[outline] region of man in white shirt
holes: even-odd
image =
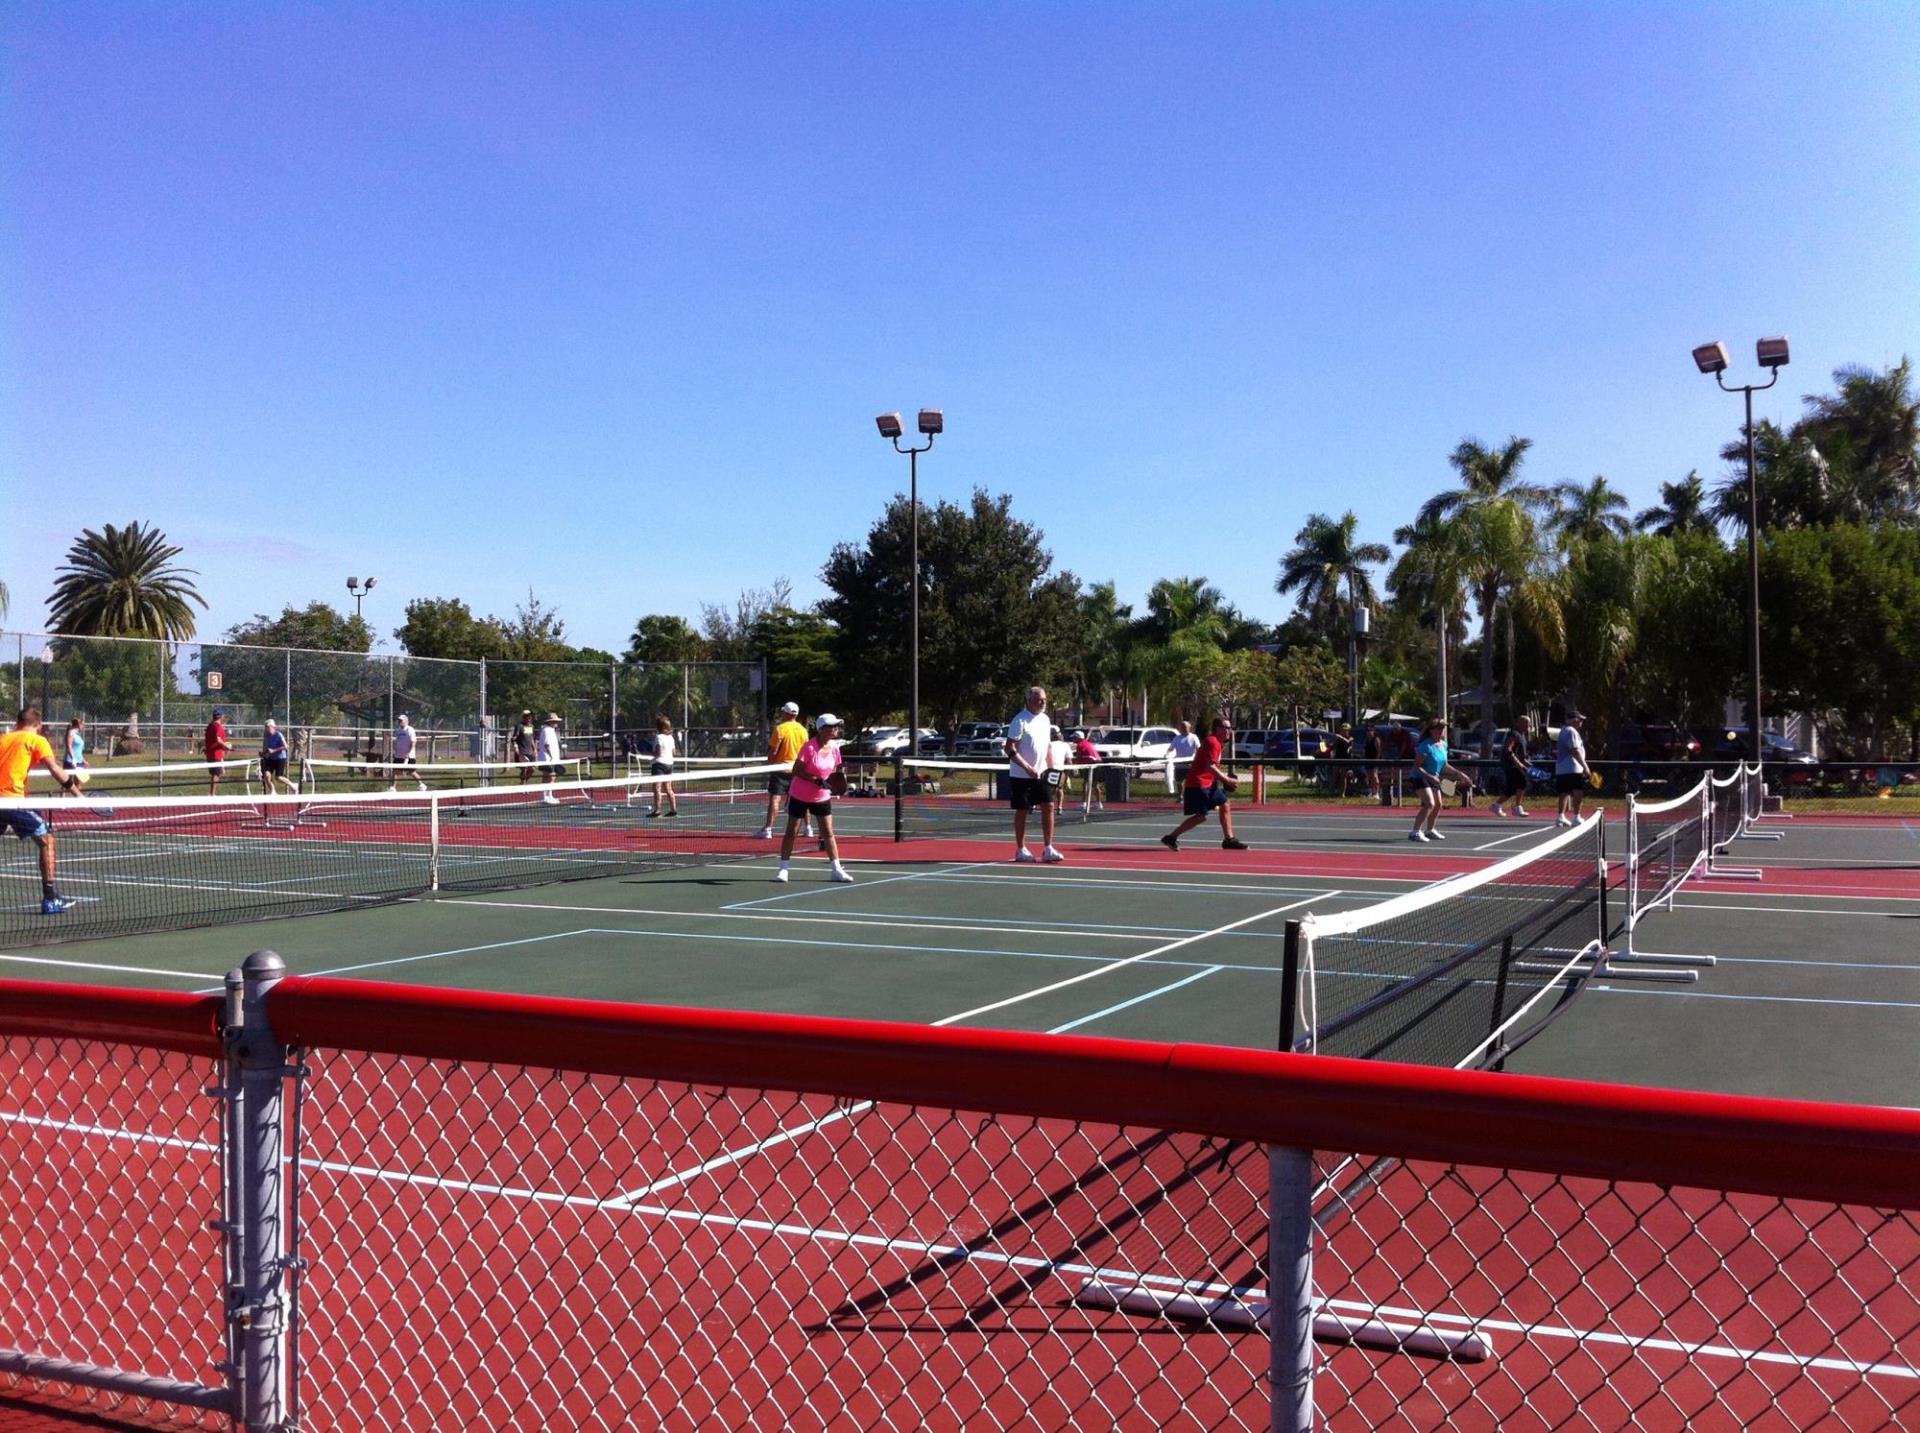
[[[401,714],[397,719],[393,743],[393,766],[390,772],[389,791],[397,790],[397,775],[400,768],[417,766],[416,752],[417,732],[411,727],[409,715]],[[424,791],[428,788],[416,769],[413,774],[419,789]]]
[[[560,780],[563,775],[560,719],[558,715],[550,712],[538,732],[538,753],[542,780],[549,783]],[[542,804],[559,804],[557,797],[550,787],[542,795]]]
[[[1167,786],[1169,792],[1173,792],[1182,786],[1194,755],[1199,747],[1201,738],[1193,732],[1191,721],[1182,720],[1177,723],[1177,732],[1169,746]]]
[[[1580,819],[1581,809],[1590,781],[1591,769],[1587,759],[1581,728],[1585,720],[1584,715],[1576,710],[1568,710],[1557,739],[1555,773],[1558,808],[1556,825],[1564,827],[1577,824]]]
[[[1029,812],[1036,808],[1040,811],[1044,845],[1041,860],[1050,864],[1065,860],[1054,846],[1055,808],[1060,774],[1051,761],[1056,728],[1045,712],[1047,694],[1038,685],[1029,689],[1026,706],[1009,721],[1004,747],[1009,758],[1010,803],[1014,813],[1015,862],[1030,863],[1036,860],[1025,844]]]

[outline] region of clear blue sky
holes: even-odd
[[[409,596],[458,596],[503,616],[530,587],[562,610],[574,640],[618,649],[642,612],[685,613],[783,575],[810,601],[831,544],[859,538],[907,472],[872,429],[876,411],[944,405],[951,430],[921,467],[928,496],[1007,489],[1065,566],[1138,602],[1157,576],[1204,574],[1249,614],[1276,620],[1275,562],[1308,511],[1354,509],[1380,540],[1450,476],[1444,457],[1461,436],[1530,435],[1537,479],[1608,477],[1640,505],[1694,465],[1714,479],[1739,411],[1689,364],[1693,344],[1723,337],[1747,373],[1756,336],[1789,332],[1796,362],[1762,411],[1788,418],[1839,363],[1885,364],[1920,349],[1920,16],[1914,5],[625,5],[140,5],[63,2],[7,8],[0,124],[0,459],[12,505],[0,552],[16,626],[40,626],[54,565],[80,527],[148,518],[184,545],[212,607],[202,633],[318,596],[344,606],[348,573],[381,577],[367,614],[386,637]]]

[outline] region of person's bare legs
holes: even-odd
[[[1056,802],[1049,801],[1041,807],[1041,820],[1043,839],[1043,859],[1057,861],[1063,858],[1054,846],[1054,836],[1056,824]]]

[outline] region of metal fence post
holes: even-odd
[[[1270,1341],[1271,1433],[1310,1433],[1314,1425],[1313,1392],[1313,1343],[1312,1220],[1313,1160],[1311,1151],[1292,1147],[1277,1147],[1269,1150],[1268,1327]]]
[[[229,1284],[225,1292],[235,1409],[240,1423],[251,1433],[268,1433],[288,1427],[289,1389],[293,1373],[286,1354],[292,1312],[286,1290],[288,1226],[284,1185],[286,1080],[300,1072],[290,1069],[289,1050],[275,1037],[269,1022],[265,996],[287,973],[276,952],[255,951],[226,978],[227,1012],[224,1034],[229,1060],[229,1098],[226,1135],[230,1182],[228,1197]]]

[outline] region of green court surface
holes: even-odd
[[[352,912],[0,951],[9,976],[181,989],[210,989],[252,949],[274,948],[295,973],[599,999],[1270,1047],[1278,1043],[1285,923],[1309,912],[1340,913],[1489,865],[1550,837],[1552,822],[1448,811],[1444,846],[1407,842],[1408,810],[1255,806],[1237,812],[1250,852],[1223,852],[1211,826],[1169,853],[1155,839],[1168,823],[1160,814],[1063,829],[1064,865],[1013,865],[1007,835],[892,843],[875,834],[848,843],[855,884],[831,884],[817,854],[796,860],[791,885],[773,881],[774,851],[727,863],[481,894],[442,896]],[[1911,1106],[1920,1096],[1920,828],[1898,818],[1806,817],[1770,825],[1782,839],[1737,841],[1727,859],[1761,871],[1760,879],[1699,877],[1639,926],[1638,948],[1718,957],[1691,985],[1595,977],[1563,1016],[1511,1061],[1508,1068],[1637,1084]],[[1610,850],[1624,847],[1622,824],[1610,817]]]

